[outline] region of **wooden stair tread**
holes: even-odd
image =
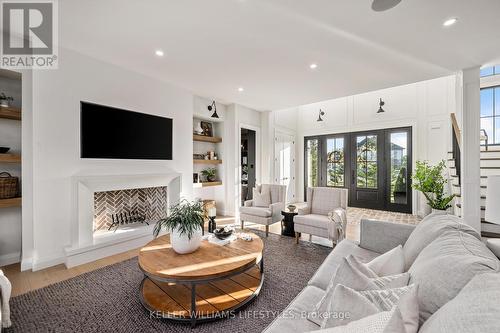
[[[461,208],[462,205],[459,203],[458,203],[455,205],[459,208]],[[483,210],[485,210],[485,206],[481,206],[481,210],[485,211]]]

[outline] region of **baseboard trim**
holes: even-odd
[[[16,252],[14,253],[7,254],[3,255],[0,255],[0,267],[1,267],[13,264],[18,263],[21,261],[21,254],[20,252]]]

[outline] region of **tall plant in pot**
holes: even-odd
[[[170,240],[174,251],[180,254],[185,254],[193,252],[197,250],[201,243],[202,236],[203,214],[202,202],[191,202],[183,198],[179,203],[173,205],[170,209],[170,215],[167,217],[158,221],[155,226],[153,232],[154,236],[157,237],[163,228],[164,229],[170,232]]]
[[[412,187],[421,192],[427,200],[427,202],[434,212],[439,211],[444,212],[451,207],[451,202],[455,196],[454,194],[448,196],[445,192],[445,185],[447,184],[447,180],[443,175],[445,167],[445,162],[443,161],[434,166],[425,161],[416,161],[416,168],[413,177],[413,182]]]

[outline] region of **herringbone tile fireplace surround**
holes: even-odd
[[[162,218],[166,217],[167,207],[167,187],[156,187],[110,191],[94,192],[94,231],[104,230],[109,228],[112,223],[112,215],[121,213],[128,214],[137,214],[144,217],[148,221],[156,221]]]

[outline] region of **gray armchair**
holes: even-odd
[[[285,209],[286,195],[286,185],[265,184],[257,185],[256,188],[260,193],[270,191],[271,203],[268,207],[255,207],[252,200],[248,200],[244,202],[244,206],[240,208],[240,213],[241,227],[243,230],[245,221],[265,225],[266,227],[266,238],[268,235],[269,229],[269,225],[282,221],[281,211]]]
[[[307,206],[299,210],[298,215],[294,217],[294,227],[297,244],[298,242],[300,233],[304,233],[320,237],[327,238],[332,241],[334,245],[340,241],[345,237],[345,232],[347,225],[347,219],[346,215],[348,195],[348,190],[342,188],[320,187],[307,188]]]

